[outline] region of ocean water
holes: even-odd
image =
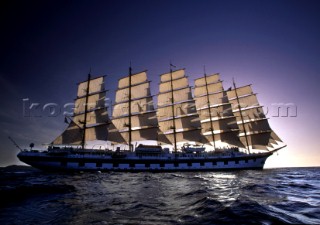
[[[106,173],[81,173],[67,174],[49,173],[26,167],[8,167],[0,169],[0,224],[127,224],[222,224],[226,223],[237,224],[282,224],[291,223],[320,224],[320,168],[293,168],[237,171],[233,172],[137,173],[110,172]]]

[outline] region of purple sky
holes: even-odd
[[[202,75],[204,64],[208,74],[219,72],[226,88],[230,87],[233,76],[239,86],[251,83],[261,103],[269,113],[271,126],[289,147],[267,160],[266,167],[295,166],[320,166],[320,153],[318,145],[320,119],[317,114],[320,110],[318,98],[320,94],[319,84],[320,76],[320,1],[204,1],[176,1],[172,0],[146,1],[7,1],[0,3],[1,42],[0,67],[1,99],[0,166],[18,164],[17,150],[6,137],[10,135],[25,149],[31,141],[38,145],[51,142],[64,128],[63,116],[49,117],[47,112],[41,113],[40,117],[27,117],[23,115],[23,99],[29,98],[30,102],[64,104],[72,101],[76,94],[76,83],[85,79],[90,69],[93,75],[108,74],[106,87],[112,100],[117,84],[117,80],[127,74],[130,60],[135,73],[148,68],[148,77],[152,81],[153,95],[158,90],[159,74],[168,72],[170,59],[178,68],[185,68],[192,84],[194,79]],[[291,105],[288,117],[282,107],[281,117],[276,117],[278,103]]]

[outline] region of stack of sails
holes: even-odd
[[[212,142],[215,149],[219,144],[222,148],[223,146],[222,142],[232,146],[236,146],[243,147],[243,146],[238,137],[239,129],[236,120],[235,116],[233,115],[231,103],[229,101],[223,88],[222,82],[218,73],[213,75],[205,76],[195,80],[194,96],[196,104],[196,108],[198,112],[200,118],[202,130],[201,131],[204,136],[211,142]]]
[[[251,85],[245,85],[247,86],[238,87],[228,91],[227,95],[232,105],[233,112],[236,117],[238,126],[239,126],[240,130],[239,136],[241,141],[246,147],[250,149],[263,150],[272,150],[276,146],[282,143],[281,139],[278,137],[270,127],[267,119],[263,111],[263,106],[260,105],[257,99],[256,95],[252,90]]]
[[[104,76],[91,79],[89,78],[87,81],[79,83],[78,86],[77,98],[75,99],[75,103],[74,112],[68,127],[62,134],[55,139],[52,143],[57,145],[62,144],[73,144],[75,145],[82,144],[83,136],[85,141],[103,140],[107,140],[107,128],[109,119],[105,105],[105,100],[106,96],[104,86]]]
[[[157,116],[160,130],[167,138],[171,144],[191,142],[198,144],[206,142],[200,132],[200,124],[198,115],[194,106],[194,102],[191,91],[184,69],[160,75],[161,77],[161,81],[159,89],[158,102],[157,107],[158,105]]]
[[[128,143],[130,139],[129,137],[131,132],[131,137],[131,141],[157,140],[157,131],[158,127],[157,122],[156,113],[154,109],[152,97],[150,93],[150,83],[147,78],[147,73],[146,71],[131,75],[130,75],[119,80],[115,98],[115,103],[113,109],[112,122],[115,128],[114,131],[119,131],[122,138],[118,141],[124,140],[128,144],[132,143]],[[129,112],[129,106],[131,109]],[[130,133],[129,130],[131,129]]]

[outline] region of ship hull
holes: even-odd
[[[137,157],[133,156],[114,158],[109,155],[105,156],[70,154],[53,156],[46,153],[36,153],[27,151],[29,152],[21,152],[18,154],[18,158],[25,163],[39,169],[49,171],[111,171],[134,172],[143,172],[141,171],[158,172],[185,171],[209,171],[232,170],[257,169],[263,169],[266,160],[273,152],[254,154],[232,155],[234,154],[218,156],[177,156],[173,154],[169,156],[161,157]]]

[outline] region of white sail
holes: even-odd
[[[170,82],[172,80],[174,80],[185,77],[185,71],[184,69],[180,69],[180,70],[173,71],[168,73],[162,74],[160,78],[161,79],[161,83]]]
[[[74,113],[77,114],[84,113],[86,109],[88,111],[89,111],[105,107],[105,102],[106,96],[104,92],[100,92],[100,93],[92,95],[89,95],[86,99],[86,97],[77,98],[75,101]]]
[[[103,140],[107,140],[108,135],[107,126],[106,124],[100,124],[102,125],[97,125],[90,127],[86,128],[85,136],[85,140],[88,141]]]
[[[264,113],[262,107],[259,103],[255,93],[254,94],[250,84],[245,86],[236,88],[227,92],[228,97],[232,105],[233,112],[236,117],[237,122],[240,131],[239,136],[242,143],[248,148],[254,150],[267,150],[274,145],[281,141],[277,136],[272,130]]]
[[[181,89],[174,89],[174,99],[175,103],[183,102],[185,101],[192,100],[191,91],[190,87],[185,87]],[[158,104],[159,106],[171,104],[171,92],[166,92],[164,93],[160,93],[158,96]]]
[[[109,126],[108,127],[108,135],[107,140],[111,142],[113,144],[123,144],[127,143],[126,141],[120,133],[118,129],[114,126],[113,122],[110,122]]]
[[[210,122],[210,120],[204,121],[201,124],[203,131],[203,133],[210,132],[213,126],[214,130],[214,133],[221,133],[239,129],[237,124],[235,122],[235,118],[233,117],[225,117],[223,118],[219,118],[216,120]]]
[[[104,90],[104,76],[102,76],[90,80],[90,83],[88,92],[89,96],[90,94],[99,92]],[[82,97],[87,95],[88,83],[88,81],[86,81],[78,84],[78,88],[77,97]]]
[[[246,109],[242,109],[241,112],[245,119],[246,118],[248,119],[246,120],[250,120],[266,118],[265,114],[264,114],[262,106],[258,106],[256,107],[251,107]],[[240,118],[240,112],[236,107],[233,112],[236,117]]]
[[[152,97],[150,93],[150,83],[147,79],[147,74],[145,71],[140,73],[130,75],[119,80],[118,87],[115,98],[116,100],[113,109],[113,113],[112,122],[115,127],[119,132],[121,136],[121,140],[125,140],[126,143],[129,144],[129,140],[133,141],[153,140],[157,140],[157,131],[158,127],[157,122],[156,113],[154,109]]]
[[[222,81],[210,84],[209,84],[206,86],[196,86],[194,93],[195,97],[203,96],[207,96],[208,95],[214,93],[222,92],[223,90]],[[208,89],[208,94],[207,92]]]
[[[202,144],[207,142],[207,138],[206,140],[203,136],[199,135],[199,129],[186,129],[182,131],[177,131],[175,135],[176,137],[175,139],[173,131],[166,131],[164,134],[167,139],[172,144],[173,144],[175,140],[181,144],[186,143],[194,142],[196,144]]]
[[[174,115],[176,117],[185,116],[197,114],[196,113],[194,109],[194,104],[191,99],[190,102],[179,103],[172,105],[172,104],[165,106],[158,107],[157,114],[158,119],[161,120],[168,118],[171,118],[171,120]]]
[[[176,130],[178,133],[178,131],[194,129],[198,129],[199,127],[197,123],[194,122],[198,120],[198,116],[195,114],[191,116],[180,117],[176,117],[175,121],[173,122],[174,121],[170,118],[166,120],[159,121],[159,125],[162,129],[166,131],[173,130],[173,128],[174,126]]]
[[[83,123],[86,122],[87,126],[97,125],[104,124],[109,122],[109,117],[107,112],[105,108],[101,108],[103,109],[98,109],[93,111],[89,111],[86,116],[85,114],[85,113],[75,115],[73,118],[73,122],[75,122],[78,126],[82,126]],[[86,121],[83,120],[85,120],[85,116],[86,117]]]
[[[156,128],[152,127],[143,127],[139,128],[132,128],[131,133],[132,137],[131,137],[132,142],[139,141],[146,141],[155,140],[158,138],[155,135],[157,131]],[[128,144],[129,136],[130,135],[128,130],[126,131],[120,131],[120,135],[121,135],[124,141],[125,139],[127,144]]]
[[[69,125],[63,133],[55,139],[52,143],[55,144],[77,145],[82,144],[84,147],[84,142],[88,141],[99,140],[107,140],[109,119],[107,111],[105,105],[105,98],[106,98],[104,86],[104,76],[96,78],[91,79],[89,75],[89,79],[87,81],[79,83],[78,88],[77,97],[75,101],[74,114],[71,118]]]
[[[71,122],[63,133],[56,138],[56,139],[51,143],[55,145],[68,144],[73,145],[77,145],[81,144],[83,132],[83,130],[77,126],[74,122]]]
[[[229,99],[232,100],[230,99],[235,99],[237,97],[236,94],[236,93],[237,92],[238,97],[243,96],[254,94],[253,93],[251,86],[252,85],[247,85],[245,86],[235,88],[237,89],[230,90],[227,93]],[[235,90],[236,90],[236,91],[235,93]]]
[[[131,88],[131,100],[136,99],[143,98],[147,96],[150,96],[150,93],[149,82],[144,82],[146,83],[140,83],[139,85],[133,86]],[[116,90],[116,103],[124,102],[128,102],[129,100],[129,88],[127,87],[125,88]]]
[[[147,75],[146,71],[143,71],[143,72],[131,75],[131,84],[129,84],[129,77],[127,76],[123,78],[119,79],[118,86],[119,89],[126,88],[130,86],[132,86],[143,83],[147,82]]]
[[[186,76],[179,78],[172,81],[172,86],[171,88],[171,80],[160,83],[159,88],[159,92],[162,93],[167,92],[169,91],[170,93],[172,87],[176,90],[176,89],[180,89],[183,88],[188,87],[188,80]]]
[[[155,112],[151,112],[149,113],[133,115],[131,117],[131,126],[133,130],[147,128],[157,127],[157,120],[155,117],[153,118],[150,117],[155,114]],[[117,127],[120,132],[124,131],[128,131],[129,120],[129,116],[124,116],[126,117],[120,117],[112,119],[115,126],[116,127]]]
[[[83,145],[85,141],[108,140],[115,144],[147,140],[155,140],[159,143],[171,144],[191,142],[200,143],[213,143],[224,142],[230,145],[242,147],[250,147],[248,149],[269,150],[282,143],[281,139],[271,129],[262,107],[259,103],[256,94],[252,92],[251,84],[225,91],[219,74],[205,76],[195,80],[194,99],[184,69],[162,74],[159,89],[157,111],[155,111],[150,90],[150,84],[145,71],[127,76],[119,80],[115,98],[112,121],[110,121],[105,104],[106,98],[104,86],[105,77],[89,78],[85,81],[78,84],[77,97],[75,101],[74,113],[66,130],[54,140],[52,144]]]
[[[184,69],[169,72],[160,76],[161,82],[159,86],[158,103],[157,115],[159,123],[159,127],[162,132],[172,144],[176,145],[177,142],[190,142],[203,143],[205,139],[201,136],[200,129],[200,120],[196,112],[195,105],[192,94]]]
[[[212,74],[214,75],[205,76],[201,78],[195,80],[195,99],[197,111],[199,115],[201,121],[201,125],[202,129],[201,132],[215,147],[218,142],[224,142],[230,145],[243,146],[238,137],[238,133],[239,129],[234,115],[232,111],[231,104],[228,99],[222,85],[219,74]]]
[[[151,111],[154,111],[153,103],[152,101],[152,97],[147,97],[136,100],[131,101],[131,114],[140,114]],[[123,102],[121,103],[115,104],[113,108],[113,118],[121,117],[129,114],[129,102]]]
[[[270,140],[271,136],[271,132],[258,132],[254,133],[252,132],[248,134],[247,133],[247,137],[250,148],[253,150],[257,149],[258,150],[268,150],[267,146],[269,145]],[[240,135],[240,139],[246,146],[246,140],[244,135],[242,135],[241,137]]]
[[[253,132],[258,131],[262,132],[267,131],[271,131],[271,129],[268,122],[266,118],[265,119],[245,120],[244,123],[240,122],[238,122],[239,128],[241,131],[245,129],[248,132],[246,133],[250,133],[251,130]]]
[[[198,109],[198,113],[201,120],[206,120],[210,119],[210,115],[212,120],[228,117],[234,116],[232,110],[231,105],[229,102],[227,105],[227,103],[223,105],[216,106],[204,107],[206,106],[200,107]]]
[[[195,86],[199,87],[201,86],[205,86],[207,84],[215,83],[220,82],[220,76],[217,72],[216,74],[208,75],[206,77],[202,77],[197,79],[195,79]]]
[[[259,103],[255,94],[250,94],[252,95],[240,96],[239,99],[239,103],[241,108],[247,108],[259,106]],[[237,106],[238,102],[238,100],[237,99],[233,99],[229,101],[235,106]],[[233,108],[238,108],[236,107],[235,107]]]

